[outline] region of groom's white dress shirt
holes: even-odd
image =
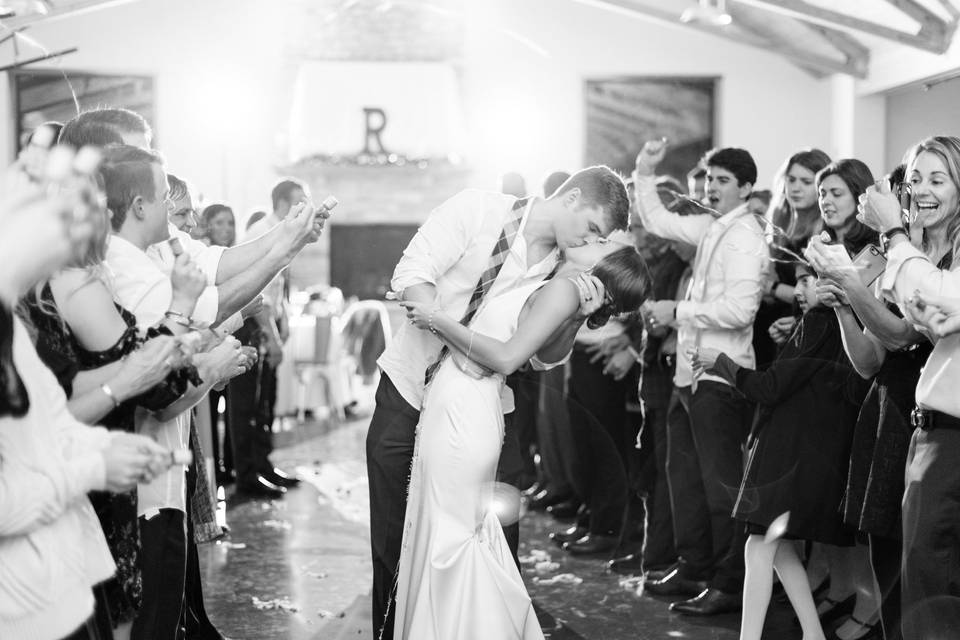
[[[482,272],[487,269],[495,245],[507,220],[515,214],[511,209],[517,198],[499,193],[468,189],[457,194],[433,210],[406,249],[394,272],[390,285],[397,293],[414,285],[426,283],[435,285],[439,303],[447,314],[457,319],[463,316]],[[377,361],[381,370],[388,376],[404,399],[417,410],[421,407],[424,389],[424,374],[428,366],[437,359],[442,346],[440,340],[430,332],[420,330],[405,322],[397,331],[392,343]],[[519,230],[498,276],[484,300],[488,300],[534,279],[544,279],[553,269],[559,257],[555,248],[543,260],[527,268],[527,245],[523,235],[533,201],[526,206]],[[505,414],[513,409],[512,394],[502,398]]]

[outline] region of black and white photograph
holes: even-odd
[[[958,640],[960,634],[960,0],[0,0],[0,640]]]

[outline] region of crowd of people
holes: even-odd
[[[665,139],[645,144],[630,178],[632,239],[650,267],[650,294],[640,313],[616,317],[600,329],[580,328],[567,364],[545,372],[526,366],[507,379],[516,400],[511,437],[519,439],[524,471],[518,481],[529,509],[545,511],[564,524],[549,536],[567,554],[593,556],[617,573],[644,575],[640,593],[669,598],[671,611],[692,617],[741,611],[741,639],[760,639],[771,599],[790,602],[804,639],[914,638],[927,640],[954,637],[960,626],[956,497],[959,484],[952,460],[960,418],[954,385],[960,372],[960,282],[951,267],[960,252],[960,138],[937,135],[908,148],[903,163],[879,179],[857,158],[832,159],[819,149],[801,149],[786,159],[771,190],[758,189],[756,165],[748,151],[734,147],[712,150],[687,175],[687,184],[655,172],[668,149]]]
[[[805,640],[875,638],[941,640],[960,630],[960,469],[952,455],[960,446],[960,277],[960,138],[937,136],[920,141],[880,180],[863,162],[807,148],[789,156],[769,191],[757,188],[757,168],[748,150],[712,149],[682,182],[656,173],[669,149],[665,139],[645,144],[627,181],[604,166],[551,175],[540,196],[528,198],[513,178],[506,193],[464,190],[432,212],[406,250],[390,284],[408,318],[379,362],[382,373],[366,444],[370,485],[374,636],[389,638],[543,637],[517,569],[519,501],[490,506],[503,483],[522,489],[527,506],[565,522],[550,537],[566,553],[596,557],[615,572],[643,574],[642,592],[673,599],[670,610],[695,617],[742,611],[741,639],[760,639],[771,600],[788,599]],[[140,639],[223,638],[204,612],[197,544],[220,537],[199,431],[215,425],[224,398],[228,442],[214,438],[217,479],[236,482],[236,494],[278,499],[298,481],[269,462],[277,372],[287,334],[283,271],[305,246],[317,240],[329,211],[312,205],[306,185],[283,178],[271,192],[271,211],[251,216],[241,244],[231,206],[214,202],[198,212],[195,193],[151,147],[151,127],[131,110],[103,108],[34,130],[0,190],[0,378],[0,638]]]
[[[0,220],[1,251],[9,265],[2,277],[2,348],[0,354],[0,560],[1,638],[145,638],[223,640],[204,610],[197,545],[223,536],[206,468],[200,428],[211,428],[210,410],[225,393],[230,454],[230,470],[218,464],[220,482],[235,481],[237,497],[279,498],[299,480],[272,466],[270,458],[276,376],[285,332],[283,294],[285,267],[308,244],[318,239],[328,212],[311,204],[306,186],[290,178],[279,181],[272,191],[272,210],[247,231],[247,241],[236,245],[235,217],[229,205],[211,204],[198,213],[189,183],[169,173],[163,157],[151,148],[152,129],[141,116],[129,110],[106,108],[83,112],[66,123],[47,123],[32,132],[15,164],[5,172]]]

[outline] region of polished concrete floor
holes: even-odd
[[[317,422],[288,432],[273,457],[278,466],[297,470],[307,480],[280,501],[228,502],[227,517],[231,530],[229,541],[201,546],[206,601],[210,616],[226,636],[239,640],[334,640],[372,637],[369,616],[370,563],[368,540],[368,499],[364,460],[364,442],[367,420],[358,420],[333,428]],[[707,619],[691,619],[669,613],[666,601],[638,594],[636,581],[605,572],[601,558],[571,558],[552,545],[546,535],[561,526],[546,515],[531,512],[522,518],[521,547],[525,581],[533,597],[547,638],[554,640],[599,640],[681,638],[693,640],[731,640],[737,638],[738,615],[728,615]],[[780,604],[771,613],[765,638],[800,638],[799,630],[791,627],[788,614]]]

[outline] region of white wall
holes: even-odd
[[[476,123],[499,93],[514,89],[520,110],[526,102],[540,107],[539,117],[530,123],[538,138],[524,150],[513,150],[504,171],[516,167],[536,183],[552,169],[579,167],[583,161],[584,109],[583,83],[585,79],[624,76],[720,76],[717,143],[750,149],[758,164],[760,185],[768,185],[777,168],[790,153],[803,147],[818,146],[831,154],[837,153],[831,138],[832,92],[829,80],[817,80],[778,56],[677,25],[673,27],[565,0],[487,0],[469,3],[471,31],[464,68],[467,102],[474,109],[467,117]],[[484,166],[493,164],[493,152],[477,144],[485,159]],[[480,134],[491,133],[482,127]]]
[[[947,135],[960,136],[960,79],[935,85],[927,91],[914,85],[899,91],[892,92],[886,97],[887,107],[887,117],[885,125],[887,147],[886,152],[886,160],[888,167],[894,166],[901,161],[904,153],[908,148],[922,139],[931,135]]]
[[[285,65],[281,48],[285,16],[282,2],[270,2],[267,11],[257,0],[143,0],[34,26],[26,33],[51,50],[75,46],[80,50],[62,59],[64,69],[103,73],[147,74],[156,77],[156,147],[165,155],[170,170],[195,182],[201,191],[213,199],[229,198],[244,216],[248,207],[269,203],[269,189],[276,176],[270,167],[283,158],[286,112],[294,70]],[[3,122],[10,122],[8,101],[3,102]],[[54,68],[55,63],[36,66]],[[2,147],[7,154],[11,144]]]
[[[569,0],[466,0],[468,43],[463,61],[459,64],[467,123],[472,132],[467,158],[476,170],[477,186],[494,186],[496,175],[505,170],[521,170],[532,190],[553,169],[578,167],[583,161],[584,111],[583,83],[588,78],[646,75],[720,76],[717,143],[745,147],[755,155],[760,171],[759,185],[767,185],[785,156],[802,147],[819,146],[832,155],[839,151],[832,129],[834,90],[829,81],[816,79],[776,55],[677,26],[672,27],[591,7]],[[79,51],[63,60],[65,68],[92,72],[152,74],[156,79],[158,148],[165,153],[171,169],[193,180],[208,197],[229,199],[243,216],[255,205],[266,203],[276,166],[286,162],[286,130],[296,68],[283,55],[289,3],[252,0],[140,0],[134,3],[34,26],[28,33],[51,49],[79,46]],[[522,125],[525,138],[491,148],[498,112]],[[8,101],[2,101],[2,122],[10,121]]]

